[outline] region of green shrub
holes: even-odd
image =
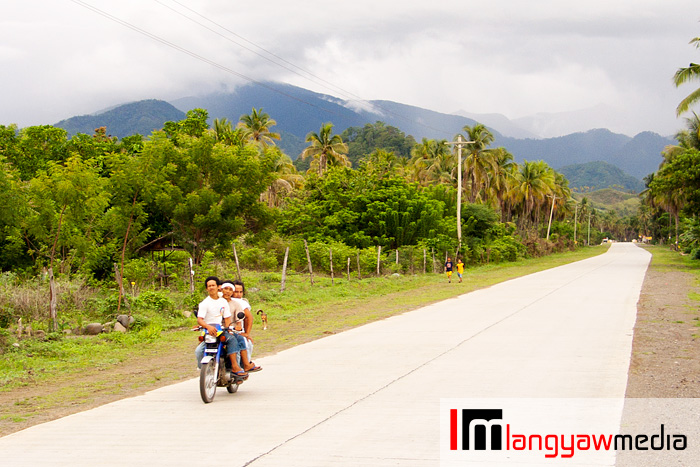
[[[147,286],[152,284],[157,272],[158,267],[156,263],[147,258],[136,258],[125,262],[124,267],[123,281],[125,289],[129,289],[131,281],[141,286]]]
[[[99,314],[100,317],[107,318],[115,317],[117,315],[119,296],[117,292],[113,292],[105,298],[95,300],[94,303],[96,310]],[[122,310],[126,309],[126,305],[122,297]]]
[[[15,319],[13,315],[12,310],[5,306],[0,309],[0,329],[7,328],[15,322]]]
[[[0,329],[0,354],[4,353],[7,349],[7,348],[11,346],[11,341],[12,335],[9,330],[4,329]]]
[[[138,331],[147,328],[151,323],[151,319],[140,315],[134,315],[134,322],[128,328],[132,331]]]
[[[690,255],[691,259],[698,260],[700,260],[700,248],[696,248],[694,249],[693,249]]]
[[[161,313],[172,313],[174,310],[174,302],[163,292],[148,290],[141,293],[134,301],[134,308],[138,310],[149,311],[153,311]]]
[[[278,268],[277,257],[273,254],[267,252],[262,248],[250,246],[241,247],[241,251],[239,253],[239,261],[242,268],[257,270],[274,270]]]
[[[182,306],[187,310],[195,310],[203,298],[201,294],[195,292],[188,294],[183,298],[182,302]]]

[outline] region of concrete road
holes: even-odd
[[[220,388],[213,403],[204,405],[199,397],[197,380],[187,381],[38,426],[0,438],[0,462],[7,466],[62,465],[197,465],[210,464],[268,466],[393,465],[420,466],[441,464],[441,400],[448,398],[617,398],[624,397],[638,297],[651,255],[632,244],[613,244],[605,255],[523,277],[297,347],[257,361],[265,370],[252,375],[234,396]]]

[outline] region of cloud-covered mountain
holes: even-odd
[[[73,134],[80,132],[91,134],[98,127],[106,125],[108,133],[120,137],[136,133],[147,135],[153,130],[161,128],[165,121],[182,119],[186,111],[195,108],[206,108],[211,119],[222,117],[236,123],[241,115],[250,113],[252,108],[260,108],[278,122],[273,130],[282,133],[281,147],[295,160],[305,145],[304,140],[309,132],[318,130],[323,123],[333,122],[335,133],[340,133],[348,127],[359,127],[379,121],[398,128],[418,141],[424,138],[451,139],[466,125],[474,126],[478,119],[492,130],[495,136],[494,147],[503,146],[513,154],[516,161],[531,160],[544,160],[557,170],[568,165],[599,161],[605,161],[640,179],[656,170],[662,159],[660,153],[666,145],[674,143],[671,139],[649,132],[640,133],[633,138],[604,129],[598,129],[545,139],[513,137],[512,134],[529,135],[527,131],[519,130],[517,125],[498,114],[484,115],[463,113],[475,117],[445,114],[421,108],[383,100],[357,102],[344,100],[285,84],[265,83],[261,85],[245,85],[231,92],[181,98],[170,103],[152,100],[127,104],[96,115],[74,117],[56,124]]]

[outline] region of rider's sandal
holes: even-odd
[[[244,377],[248,375],[248,373],[244,370],[240,370],[242,371],[232,372],[233,375],[240,377]]]
[[[244,370],[250,373],[250,372],[254,372],[261,371],[262,369],[262,367],[255,365],[253,367],[247,370]]]

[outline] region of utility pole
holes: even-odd
[[[588,233],[587,246],[590,246],[590,229],[591,217],[591,213],[589,209],[588,218]]]
[[[577,216],[578,202],[575,202],[575,215],[574,234],[574,240],[575,246],[577,243]]]
[[[554,195],[548,195],[546,196],[552,198],[552,204],[550,212],[548,227],[546,238],[546,240],[549,240],[550,233],[552,221],[554,206],[555,200],[558,198]]]
[[[457,148],[457,165],[458,175],[457,202],[457,224],[458,254],[461,250],[461,206],[462,184],[462,147],[467,144],[474,143],[474,141],[464,141],[462,135],[458,134],[456,138],[458,140],[451,142],[447,142],[444,144],[453,145]]]

